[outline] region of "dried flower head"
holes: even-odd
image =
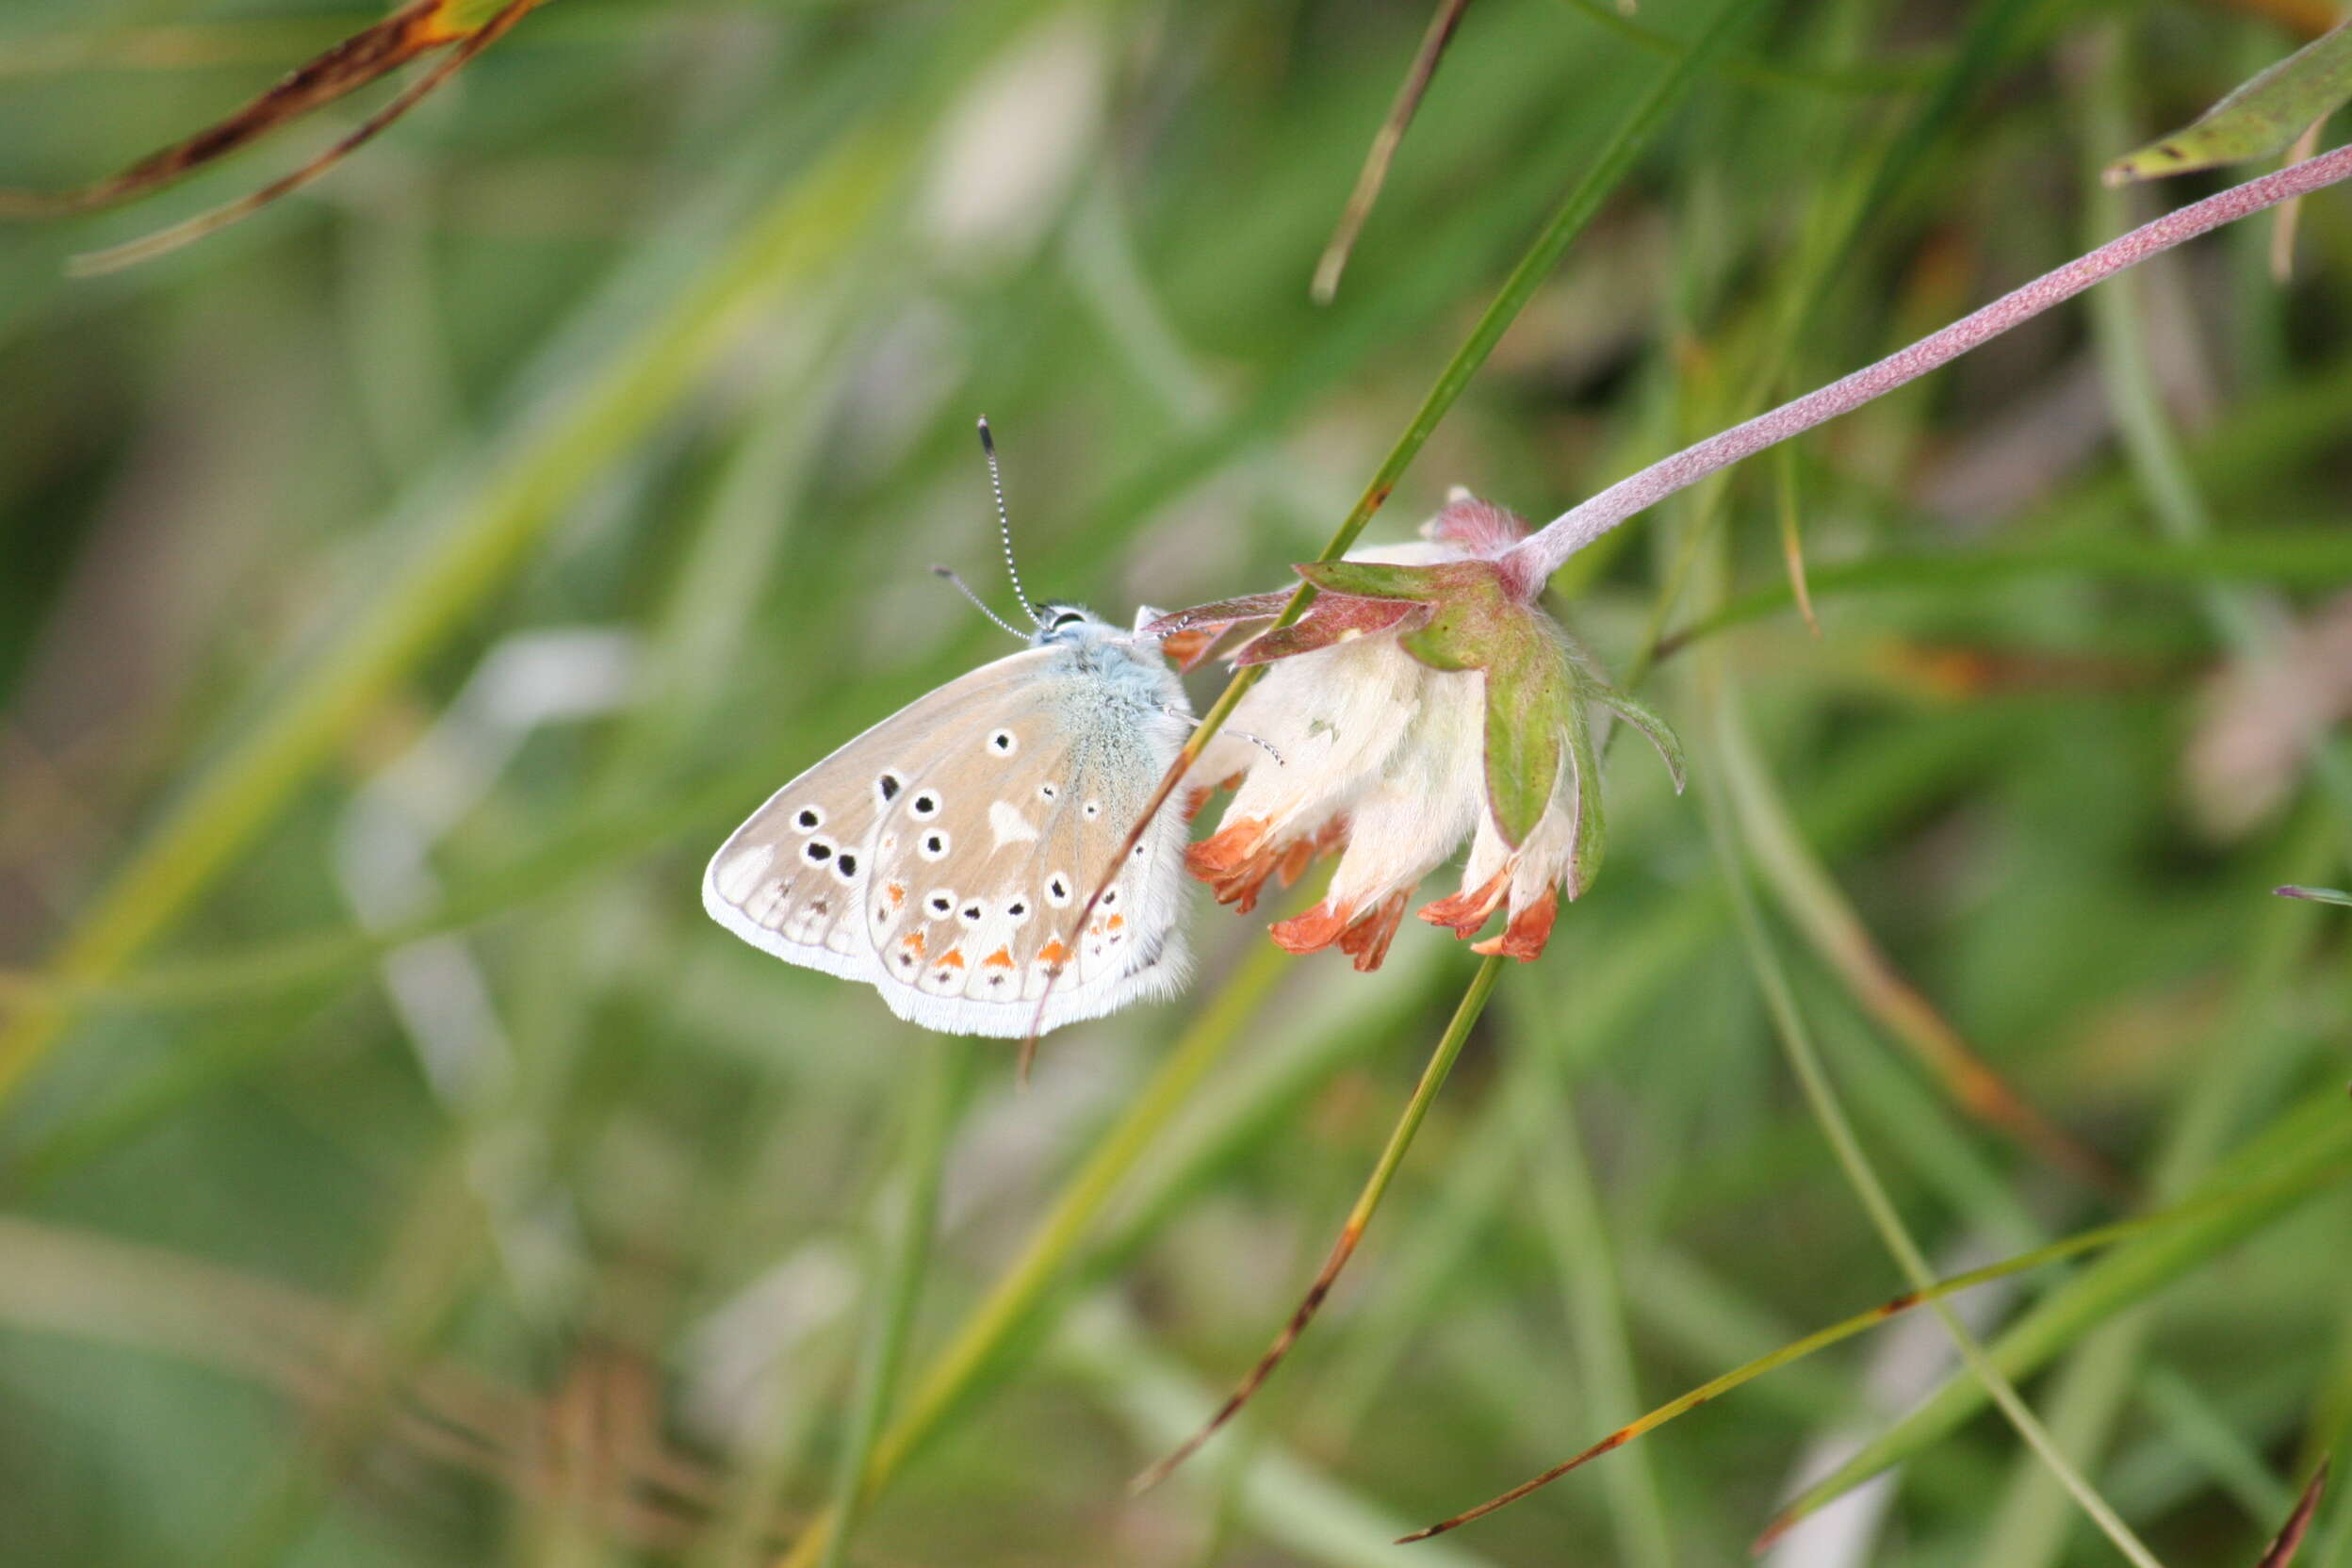
[[[1271,664],[1201,757],[1202,776],[1219,782],[1194,792],[1195,810],[1217,787],[1235,790],[1216,833],[1191,847],[1188,865],[1225,902],[1250,910],[1269,875],[1290,884],[1324,853],[1341,855],[1326,896],[1307,912],[1271,926],[1273,939],[1294,953],[1337,945],[1366,972],[1382,961],[1415,885],[1472,838],[1462,889],[1419,909],[1421,918],[1473,939],[1501,911],[1505,928],[1473,950],[1530,960],[1544,950],[1562,890],[1573,899],[1588,887],[1600,855],[1601,808],[1588,708],[1595,702],[1633,722],[1658,747],[1681,789],[1680,749],[1661,718],[1617,689],[1537,602],[1544,581],[1514,549],[1527,531],[1515,514],[1458,490],[1416,543],[1359,551],[1343,561],[1296,567],[1318,593],[1298,623],[1260,633],[1230,656],[1236,664]],[[1230,629],[1272,621],[1290,595],[1274,592],[1162,616],[1152,628],[1195,662]]]

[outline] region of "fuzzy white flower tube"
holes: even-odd
[[[1270,927],[1275,941],[1297,954],[1336,945],[1366,972],[1381,963],[1413,887],[1450,856],[1480,817],[1482,672],[1431,670],[1410,656],[1393,634],[1358,634],[1275,662],[1202,756],[1203,776],[1238,782],[1217,832],[1189,851],[1190,869],[1216,888],[1218,900],[1250,910],[1268,874],[1293,883],[1318,856],[1337,848],[1342,855],[1325,898],[1308,912]],[[1350,559],[1402,564],[1433,564],[1453,554],[1426,544],[1367,550]]]

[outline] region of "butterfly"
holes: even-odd
[[[702,878],[705,910],[741,939],[787,961],[874,986],[899,1018],[945,1033],[1021,1038],[1179,990],[1188,972],[1183,931],[1184,823],[1181,810],[1162,809],[1130,850],[1124,841],[1195,725],[1185,694],[1156,644],[1070,603],[1030,604],[1013,570],[1014,590],[1035,624],[1025,648],[964,674],[886,718],[783,786],[723,843]],[[984,419],[980,429],[1004,518],[993,445]]]

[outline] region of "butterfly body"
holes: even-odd
[[[784,786],[726,841],[704,874],[705,909],[745,941],[788,961],[874,986],[897,1016],[939,1032],[1014,1037],[1029,1035],[1044,997],[1044,1031],[1175,991],[1186,974],[1182,931],[1184,823],[1165,809],[1130,852],[1123,841],[1192,727],[1188,701],[1156,646],[1075,607],[1047,605],[1027,648],[972,671],[892,714]],[[1118,858],[1125,859],[1081,931],[1079,915]]]

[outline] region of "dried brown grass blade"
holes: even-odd
[[[105,208],[159,189],[246,146],[280,127],[373,81],[422,55],[466,36],[445,21],[449,0],[414,0],[389,16],[304,62],[230,115],[174,144],[149,155],[116,174],[78,189],[60,192],[0,189],[0,217],[27,218],[61,216]]]
[[[1157,1485],[1220,1430],[1246,1405],[1287,1354],[1317,1312],[1362,1238],[1367,1218],[1351,1216],[1304,1297],[1274,1341],[1210,1418],[1185,1441],[1130,1481],[1130,1494],[1137,1494]]]
[[[1310,292],[1318,304],[1331,302],[1358,236],[1380,194],[1395,154],[1420,104],[1439,62],[1467,6],[1469,0],[1441,0],[1383,123],[1376,135],[1339,222],[1317,265]]]
[[[2292,281],[2295,244],[2303,201],[2299,196],[2280,204],[2275,218],[2269,257],[2271,274],[2281,286]],[[2284,162],[2289,165],[2305,160],[2315,154],[2325,122],[2325,119],[2312,123],[2296,140],[2286,155]]]
[[[543,0],[511,0],[482,25],[465,38],[428,73],[331,147],[289,173],[239,199],[127,243],[74,257],[68,270],[84,277],[113,271],[165,254],[237,221],[325,174],[351,154],[396,122],[508,30]]]
[[[2293,1512],[2259,1562],[2256,1568],[2289,1568],[2298,1552],[2324,1494],[2330,1468],[2330,1457],[2323,1456]]]

